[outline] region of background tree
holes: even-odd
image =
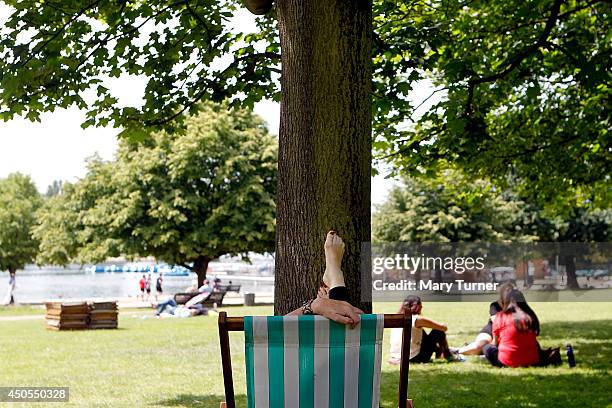
[[[522,241],[531,241],[538,237],[524,225],[529,215],[526,211],[525,203],[510,193],[503,193],[489,181],[482,179],[472,179],[456,169],[446,168],[438,172],[432,177],[404,177],[402,187],[396,187],[390,192],[388,200],[377,209],[373,216],[373,240],[381,242],[466,242],[479,241],[483,242]]]
[[[35,213],[41,202],[40,195],[30,177],[17,173],[13,173],[6,178],[0,180],[0,270],[6,270],[13,272],[34,261],[38,251],[38,242],[32,235],[32,230],[35,225],[36,219]]]
[[[47,252],[55,263],[64,263],[74,255],[79,261],[98,262],[113,256],[153,256],[162,261],[187,267],[197,273],[199,285],[203,283],[209,261],[225,254],[245,254],[250,251],[263,253],[274,249],[277,142],[267,131],[262,121],[250,113],[242,110],[228,110],[226,105],[212,106],[202,107],[197,116],[186,120],[186,133],[180,136],[159,132],[138,145],[122,141],[115,161],[106,163],[96,159],[90,162],[88,175],[51,206],[37,234],[41,237],[42,245],[53,248],[56,240],[67,242],[67,248]],[[75,240],[78,248],[75,255],[72,249]]]
[[[559,214],[551,214],[550,210],[535,214],[534,218],[541,220],[539,224],[539,237],[542,242],[561,242],[604,243],[612,241],[612,208],[603,209],[584,207],[575,207],[569,211],[564,211]],[[565,264],[568,288],[579,289],[576,273],[576,254],[572,251],[568,251],[561,256],[560,263]],[[609,254],[600,254],[596,247],[587,247],[587,253],[579,254],[583,258],[598,258],[608,260]]]
[[[569,215],[566,210],[547,208],[523,198],[510,189],[503,190],[486,179],[473,179],[457,169],[446,168],[433,174],[404,178],[403,186],[394,188],[385,203],[378,207],[373,217],[373,240],[380,242],[395,242],[400,241],[416,243],[423,242],[529,242],[533,241],[566,243],[571,242],[586,243],[609,242],[612,238],[612,209],[601,209],[589,207],[575,207]],[[559,249],[562,255],[559,262],[566,267],[568,287],[575,289],[579,287],[576,275],[575,250],[569,246],[560,245]],[[595,249],[591,256],[598,256]]]
[[[47,188],[47,190],[45,194],[45,197],[49,198],[60,194],[62,190],[64,183],[62,180],[54,180]]]
[[[63,183],[57,193],[46,199],[36,215],[37,219],[36,225],[33,230],[33,235],[39,243],[39,250],[35,262],[40,265],[65,265],[77,259],[79,247],[78,235],[79,227],[79,207],[77,206],[75,185],[70,183]]]

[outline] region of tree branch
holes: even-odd
[[[565,18],[574,13],[590,7],[597,3],[604,2],[610,2],[610,0],[593,0],[583,5],[567,11],[563,13],[559,14],[558,19],[560,20]]]
[[[562,46],[548,41],[546,42],[545,42],[544,46],[549,49],[555,49],[560,51],[565,55],[575,64],[580,64],[580,63],[579,59],[575,57],[566,49]]]
[[[557,142],[540,145],[535,146],[530,148],[524,149],[519,152],[507,155],[493,156],[493,158],[498,159],[506,160],[524,156],[548,149],[552,148],[556,148],[567,144],[582,137],[582,134],[576,134],[571,137],[557,141]]]
[[[35,55],[41,51],[49,44],[61,34],[65,31],[66,28],[80,17],[90,9],[97,5],[101,0],[96,0],[83,8],[73,16],[58,30],[48,39],[35,49],[31,52],[30,56],[22,63],[18,66],[25,67],[35,56]]]
[[[127,31],[122,32],[115,35],[109,38],[108,41],[123,37],[132,33],[138,30],[151,20],[157,17],[166,12],[170,9],[176,6],[182,5],[182,4],[186,3],[186,0],[181,0],[169,4],[157,12],[148,17],[138,25],[133,27]]]
[[[375,159],[380,160],[385,160],[390,158],[396,156],[400,155],[414,148],[418,150],[421,146],[417,144],[423,141],[422,137],[420,140],[415,140],[405,139],[404,141],[409,143],[398,150],[389,154],[382,156],[375,157]],[[430,138],[439,134],[446,130],[446,126],[444,123],[441,127],[434,131],[427,134],[427,138]],[[437,159],[444,157],[438,154],[437,154],[430,157]]]
[[[548,37],[555,26],[559,16],[560,8],[564,0],[555,0],[550,12],[550,15],[542,32],[535,43],[525,48],[516,54],[506,62],[507,67],[503,70],[494,74],[468,79],[468,94],[465,107],[464,114],[467,118],[471,115],[473,107],[472,104],[474,95],[474,91],[477,85],[496,81],[505,77],[518,67],[525,59],[546,43]]]
[[[145,121],[145,126],[159,126],[171,122],[191,107],[201,99],[210,88],[215,88],[214,81],[210,81],[206,80],[207,85],[200,90],[193,99],[172,115],[166,118],[152,121]],[[261,52],[263,53],[250,54],[237,58],[216,76],[216,80],[220,79],[233,68],[237,67],[240,62],[251,59],[256,60],[263,58],[274,59],[279,59],[281,55],[271,52]]]
[[[207,37],[209,41],[212,39],[209,27],[208,26],[204,20],[192,9],[189,1],[187,1],[186,4],[186,8],[189,13],[195,18],[198,23],[198,24],[202,26],[206,32]]]
[[[434,90],[431,94],[415,107],[412,111],[414,112],[420,108],[423,105],[437,93],[441,91],[449,89],[447,88],[449,87],[445,87],[438,89]]]
[[[84,58],[82,58],[74,69],[73,68],[74,72],[78,72],[78,71],[83,64],[91,58],[91,57],[102,45],[106,45],[108,42],[112,32],[120,25],[119,23],[114,26],[109,28],[104,39],[100,40],[98,44],[94,47],[91,50]],[[123,2],[119,11],[120,15],[126,7],[127,2]]]

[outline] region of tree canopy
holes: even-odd
[[[38,242],[31,234],[36,222],[36,212],[41,203],[41,198],[35,186],[30,177],[14,172],[4,179],[0,179],[0,270],[8,270],[13,272],[34,261],[38,252]]]
[[[97,262],[113,256],[153,256],[162,261],[187,267],[196,271],[203,281],[208,261],[224,254],[244,254],[250,251],[261,252],[272,251],[274,246],[277,142],[268,132],[260,119],[245,111],[229,109],[224,105],[209,105],[201,108],[199,114],[186,120],[185,135],[172,135],[165,132],[156,133],[142,143],[121,142],[116,160],[107,163],[95,158],[90,162],[88,175],[73,186],[65,188],[62,195],[53,198],[37,232],[47,256],[46,261],[63,264],[72,257],[82,261]],[[64,242],[67,246],[54,249],[54,242]]]
[[[373,98],[375,146],[380,158],[393,161],[401,170],[414,174],[444,160],[454,162],[477,176],[492,176],[501,184],[511,174],[526,182],[520,187],[544,203],[592,202],[603,207],[610,197],[611,140],[610,135],[610,7],[605,0],[453,1],[425,2],[378,0],[373,2]],[[98,0],[67,3],[5,0],[13,11],[0,35],[0,113],[5,120],[18,114],[37,121],[41,112],[74,105],[89,111],[84,126],[109,125],[123,127],[125,136],[144,138],[143,128],[174,128],[184,117],[181,113],[198,111],[198,100],[229,100],[251,106],[262,98],[279,99],[278,67],[280,48],[274,12],[257,19],[258,32],[242,33],[229,22],[241,3],[234,1],[185,0],[154,3]],[[143,106],[121,106],[103,80],[125,74],[147,76]],[[408,97],[417,83],[423,79],[431,80],[440,99],[421,114]]]
[[[530,241],[538,238],[530,231],[525,229],[527,215],[524,202],[514,195],[500,192],[490,181],[482,179],[473,180],[458,170],[449,168],[438,171],[434,177],[404,177],[402,186],[395,187],[390,193],[388,200],[378,208],[373,217],[373,239],[384,242],[404,241],[409,242],[465,242],[472,241],[497,242],[509,240]]]
[[[88,0],[71,3],[23,1],[4,1],[13,11],[3,30],[0,42],[0,96],[2,117],[7,120],[17,114],[38,121],[40,113],[74,105],[89,112],[83,127],[111,125],[124,128],[124,136],[141,139],[147,134],[142,127],[154,130],[172,129],[183,121],[185,112],[196,113],[199,109],[198,100],[219,101],[242,94],[248,106],[270,93],[266,90],[272,87],[270,61],[279,56],[272,52],[256,52],[253,44],[258,40],[258,35],[247,36],[233,30],[229,22],[236,9],[237,1],[183,0],[152,3],[122,1]],[[122,75],[142,75],[148,79],[142,106],[121,106],[104,81]]]
[[[39,251],[35,262],[40,265],[50,264],[65,265],[73,261],[80,261],[77,257],[79,246],[78,242],[79,226],[79,207],[77,201],[73,198],[76,193],[74,184],[64,182],[56,193],[47,197],[37,213],[37,222],[33,232],[34,237],[39,241]]]
[[[375,124],[376,146],[382,155],[393,160],[400,169],[414,175],[444,161],[451,161],[478,177],[494,177],[497,184],[507,184],[508,176],[521,181],[520,189],[542,203],[572,206],[588,202],[604,207],[609,204],[612,143],[610,136],[610,57],[612,48],[609,1],[534,0],[530,1],[443,1],[436,2],[383,2],[385,13],[378,13],[376,33],[379,54],[374,57],[381,77],[374,100],[380,114]],[[435,87],[430,97],[434,104],[424,104],[421,117],[406,102],[415,79],[429,78]]]
[[[529,242],[533,241],[550,242],[606,242],[612,239],[612,210],[582,207],[575,207],[569,214],[564,211],[555,212],[521,196],[510,188],[503,189],[486,179],[475,179],[457,169],[445,167],[429,176],[423,175],[403,178],[403,185],[394,188],[385,203],[379,206],[373,215],[373,239],[382,242],[404,241],[409,242]]]

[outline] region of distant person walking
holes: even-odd
[[[145,295],[146,278],[145,275],[142,275],[142,277],[139,282],[139,284],[141,300],[144,301]]]
[[[9,275],[8,289],[7,294],[3,303],[6,305],[14,305],[15,303],[14,296],[14,292],[16,285],[16,281],[15,272],[10,272]]]
[[[161,272],[160,273],[156,281],[156,300],[157,302],[157,297],[162,295],[163,293],[163,286],[162,288],[163,280],[163,276]]]
[[[145,286],[147,297],[146,301],[149,301],[151,292],[151,283],[152,285],[151,278],[151,274],[149,273],[146,280]]]

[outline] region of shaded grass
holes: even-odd
[[[143,311],[127,311],[120,314],[120,330],[71,332],[46,331],[41,320],[0,322],[0,386],[70,386],[71,402],[62,406],[85,407],[216,407],[224,398],[219,352],[216,315],[186,319],[142,319]],[[568,405],[584,407],[612,407],[609,378],[612,370],[612,303],[537,303],[533,305],[542,322],[542,335],[540,340],[544,346],[559,346],[568,341],[574,345],[578,364],[577,369],[569,369],[566,365],[556,368],[498,369],[489,366],[475,356],[465,363],[437,363],[411,366],[409,393],[418,407],[557,407]],[[452,346],[472,340],[486,321],[488,308],[486,303],[434,303],[425,305],[423,314],[449,324],[449,340]],[[244,375],[243,334],[231,333],[232,360],[238,406],[246,406]],[[384,363],[381,386],[383,407],[394,407],[398,381],[398,368]],[[272,314],[272,307],[227,308],[229,315]],[[396,312],[397,304],[376,304],[375,312]],[[384,362],[388,356],[388,333],[385,339]]]

